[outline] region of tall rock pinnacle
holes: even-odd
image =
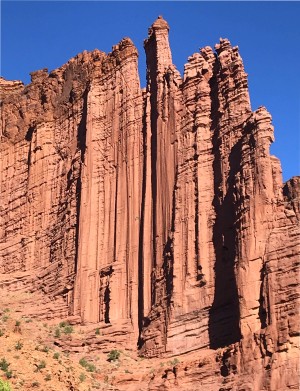
[[[28,307],[33,316],[62,318],[101,329],[101,337],[67,341],[75,351],[111,350],[120,344],[127,349],[136,350],[145,357],[180,357],[181,364],[147,380],[148,389],[186,390],[204,387],[208,390],[235,389],[258,391],[297,389],[299,315],[297,310],[299,265],[299,177],[282,184],[280,161],[268,151],[274,139],[271,116],[263,106],[251,112],[247,76],[237,47],[233,47],[227,39],[220,39],[214,50],[207,46],[189,57],[182,78],[173,64],[168,35],[170,26],[161,16],[151,26],[144,44],[147,64],[147,91],[140,89],[137,61],[137,49],[129,38],[123,38],[108,55],[98,50],[80,53],[63,66],[48,73],[47,69],[32,72],[32,82],[26,86],[17,81],[7,81],[1,78],[0,211],[0,296],[13,291],[38,293],[42,299],[38,309],[28,298]],[[185,364],[192,351],[193,360]]]
[[[169,25],[160,15],[149,29],[148,34],[148,38],[144,41],[144,45],[148,61],[150,60],[154,62],[156,67],[157,72],[163,72],[166,67],[172,64],[172,59],[171,52],[169,44]]]

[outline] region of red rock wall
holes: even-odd
[[[182,78],[173,64],[168,39],[169,24],[159,17],[151,27],[145,45],[147,61],[147,88],[141,91],[137,67],[137,50],[128,38],[123,39],[108,55],[98,51],[81,54],[50,74],[45,70],[32,73],[32,84],[1,80],[1,157],[0,286],[4,289],[30,289],[44,292],[46,301],[51,303],[51,316],[72,316],[80,322],[111,325],[112,342],[116,332],[122,334],[127,347],[135,348],[137,343],[144,356],[179,355],[195,350],[215,349],[216,364],[207,369],[212,389],[278,390],[297,389],[298,342],[299,204],[299,177],[293,178],[283,186],[279,161],[268,150],[274,138],[270,114],[262,106],[256,112],[251,111],[246,74],[237,48],[223,38],[213,51],[209,46],[189,57]],[[197,378],[202,385],[204,377],[192,368],[189,375],[184,375],[186,388]],[[149,389],[161,389],[155,378]],[[226,383],[229,388],[218,388]]]

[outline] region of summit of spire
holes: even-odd
[[[144,41],[144,45],[146,53],[147,63],[147,67],[149,67],[163,72],[166,67],[172,65],[172,59],[170,47],[169,42],[169,27],[168,23],[164,20],[162,16],[158,16],[158,17],[151,26],[148,31],[148,38]]]
[[[155,30],[160,29],[167,29],[169,32],[169,26],[166,20],[165,21],[161,15],[158,16],[158,17],[152,25],[150,29],[152,29],[151,28]]]
[[[148,30],[148,38],[150,38],[153,34],[155,31],[162,30],[166,30],[168,33],[170,28],[166,20],[165,21],[161,15],[158,16],[158,17],[153,23]]]

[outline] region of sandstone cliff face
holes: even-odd
[[[187,371],[181,365],[175,372],[176,382],[153,378],[148,389],[194,389],[195,384],[214,390],[276,390],[297,389],[299,317],[298,304],[300,182],[298,177],[282,184],[280,163],[268,150],[274,138],[270,115],[264,107],[251,111],[246,75],[238,49],[222,38],[214,50],[207,47],[189,57],[182,78],[173,64],[168,39],[169,25],[159,17],[151,27],[145,45],[147,60],[147,88],[141,91],[137,69],[137,51],[130,39],[125,38],[108,54],[97,51],[80,54],[49,75],[46,69],[32,73],[32,82],[27,86],[1,79],[1,231],[0,285],[3,290],[36,290],[45,294],[39,316],[69,316],[82,324],[99,323],[114,343],[117,334],[128,348],[138,348],[145,357],[181,355],[192,351],[207,352],[214,358],[205,370],[197,363]]]

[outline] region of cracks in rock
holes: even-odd
[[[195,218],[194,222],[195,226],[195,241],[196,271],[197,275],[196,276],[196,280],[200,282],[199,283],[200,287],[206,285],[205,277],[202,270],[202,266],[200,262],[199,245],[200,238],[199,227],[199,196],[198,175],[199,175],[197,167],[198,165],[198,158],[199,156],[197,152],[197,145],[196,140],[194,146],[195,151],[194,156],[194,160],[195,166],[194,164],[193,180],[195,188],[194,187],[195,205]],[[173,207],[175,208],[175,203]],[[195,118],[194,121],[195,123]]]
[[[166,286],[166,294],[167,308],[167,312],[171,311],[170,310],[171,303],[172,299],[173,288],[174,270],[174,259],[173,242],[173,238],[169,237],[164,249],[163,256],[164,261],[163,262],[164,278]]]
[[[83,94],[83,102],[82,115],[81,120],[78,127],[77,140],[77,147],[80,152],[80,157],[81,163],[79,167],[79,171],[76,186],[76,222],[75,245],[75,264],[74,268],[76,274],[78,271],[78,267],[79,245],[79,234],[80,218],[81,198],[82,182],[81,178],[82,172],[82,164],[84,164],[85,153],[86,149],[86,143],[87,121],[87,101],[89,88],[87,87]]]
[[[209,332],[210,346],[215,349],[221,347],[240,341],[241,335],[239,321],[240,320],[239,301],[235,274],[236,240],[234,198],[234,178],[239,166],[241,158],[241,142],[237,142],[230,152],[229,161],[230,168],[228,176],[226,194],[223,194],[222,189],[223,180],[222,176],[222,160],[224,159],[221,153],[220,129],[216,118],[218,117],[219,103],[217,91],[219,87],[215,76],[211,82],[212,119],[213,145],[215,156],[213,165],[214,175],[214,189],[215,197],[213,203],[216,213],[216,219],[213,231],[213,241],[216,255],[215,266],[215,285],[214,300],[209,312]]]
[[[110,279],[113,274],[114,270],[112,266],[111,266],[106,267],[101,269],[99,274],[100,278],[99,299],[99,322],[104,321],[104,323],[109,324],[110,324],[110,306],[111,296]]]
[[[264,292],[266,287],[267,281],[267,275],[266,264],[264,263],[261,270],[261,277],[260,275],[261,283],[260,289],[259,304],[259,312],[258,312],[261,325],[261,329],[265,329],[267,327],[268,323],[268,313],[270,313],[269,303],[266,303]]]
[[[144,235],[145,213],[146,191],[147,163],[147,124],[146,117],[147,102],[146,98],[144,102],[143,119],[143,127],[142,131],[143,141],[143,160],[142,183],[141,206],[141,213],[139,229],[139,237],[138,260],[138,320],[139,336],[137,344],[139,349],[140,349],[142,345],[141,334],[145,319],[144,308],[144,283],[145,279],[144,264],[143,248],[144,242]]]
[[[28,154],[27,159],[27,166],[28,180],[29,178],[31,164],[32,152],[32,142],[33,134],[36,130],[37,129],[33,126],[30,126],[25,136],[25,140],[29,142]]]
[[[110,305],[110,293],[109,284],[108,284],[105,289],[104,296],[104,303],[105,307],[104,316],[104,322],[106,323],[110,323],[109,317]]]

